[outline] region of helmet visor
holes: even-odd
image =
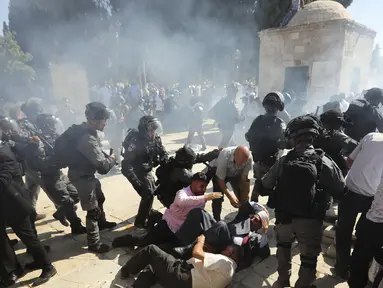
[[[156,120],[148,123],[146,129],[147,134],[151,137],[154,137],[158,135],[162,135],[163,131],[162,125],[160,121]]]

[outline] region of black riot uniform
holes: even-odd
[[[345,159],[357,146],[358,142],[353,139],[345,134],[342,130],[343,126],[348,124],[343,120],[343,114],[339,111],[335,109],[331,109],[321,115],[320,119],[324,127],[324,132],[315,140],[314,146],[323,150],[327,155],[331,157],[341,170],[345,178],[348,172],[348,166]]]
[[[364,96],[365,99],[358,99],[350,103],[348,110],[344,114],[346,120],[352,123],[352,125],[346,126],[345,133],[356,141],[360,141],[363,137],[369,133],[376,131],[376,128],[379,132],[383,132],[383,115],[379,112],[378,107],[383,101],[383,90],[378,88],[373,88],[368,90]]]
[[[77,216],[75,204],[79,202],[79,198],[77,190],[70,182],[68,177],[62,173],[59,167],[58,168],[53,148],[55,141],[58,137],[56,130],[57,118],[50,114],[42,113],[37,118],[36,123],[42,134],[41,135],[42,145],[38,150],[36,157],[37,165],[41,174],[41,178],[43,186],[47,193],[60,208],[53,214],[54,218],[60,221],[64,226],[68,226],[66,219],[69,221],[72,229],[72,234],[79,234],[86,233],[86,229],[81,225],[81,219]]]
[[[160,137],[157,133],[161,130],[161,124],[159,120],[152,116],[145,116],[140,119],[138,130],[133,129],[129,131],[123,143],[124,153],[124,159],[122,162],[122,173],[129,181],[137,192],[141,197],[141,200],[135,222],[135,226],[141,228],[146,227],[146,221],[152,208],[153,201],[156,188],[154,176],[151,172],[153,168],[166,161],[168,157]]]
[[[219,145],[217,146],[220,148],[224,148],[230,146],[235,146],[233,135],[236,124],[246,119],[240,113],[236,104],[236,97],[238,90],[236,85],[233,83],[227,86],[227,93],[226,97],[221,99],[211,110],[211,114],[218,124],[222,137]]]
[[[321,251],[321,244],[323,228],[323,221],[327,207],[328,195],[338,198],[343,197],[345,186],[345,181],[338,166],[319,149],[315,150],[312,144],[317,136],[321,133],[321,126],[317,119],[310,115],[294,118],[287,126],[286,137],[292,141],[294,148],[285,156],[281,157],[261,180],[257,179],[255,184],[262,195],[274,193],[275,197],[276,230],[277,238],[278,279],[275,287],[290,287],[291,265],[291,246],[296,239],[300,248],[300,256],[301,264],[299,272],[299,278],[294,287],[311,287],[316,278],[317,258]],[[270,192],[263,194],[266,190]]]
[[[85,114],[88,122],[77,125],[73,125],[56,139],[55,148],[56,157],[60,163],[62,167],[68,166],[68,177],[78,192],[83,211],[87,211],[86,222],[88,249],[93,252],[104,253],[109,251],[109,246],[101,242],[99,231],[105,229],[109,229],[115,227],[116,223],[107,221],[105,216],[104,207],[105,197],[99,180],[95,177],[95,173],[106,174],[111,170],[116,163],[115,157],[108,155],[102,151],[102,146],[100,138],[98,136],[97,131],[103,131],[110,114],[105,105],[98,102],[92,102],[87,104]]]
[[[245,135],[246,139],[249,143],[252,152],[254,163],[254,177],[257,179],[261,179],[268,171],[272,165],[276,162],[280,155],[281,149],[284,143],[283,139],[284,131],[286,126],[283,120],[277,116],[278,111],[283,111],[284,109],[283,95],[279,92],[272,92],[266,95],[262,103],[266,111],[266,114],[258,116],[253,122],[249,130]],[[258,202],[259,195],[255,186],[252,195],[252,200]]]
[[[0,287],[8,287],[14,284],[19,277],[21,277],[23,270],[17,259],[13,248],[10,243],[7,233],[6,228],[8,224],[25,245],[35,261],[26,265],[27,268],[42,269],[42,273],[32,286],[40,285],[48,281],[56,272],[43,246],[39,241],[34,223],[34,219],[36,215],[35,211],[31,203],[28,192],[24,185],[22,178],[23,173],[21,167],[9,146],[3,142],[0,143],[0,239],[0,278]],[[2,130],[0,127],[0,135]]]
[[[29,143],[29,138],[33,137],[38,136],[38,129],[36,125],[37,116],[43,112],[43,108],[41,104],[40,104],[42,100],[37,98],[32,98],[27,101],[21,105],[21,111],[28,117],[18,120],[19,131],[18,135],[14,135],[14,141],[20,143]],[[27,157],[24,168],[25,172],[25,177],[26,185],[31,194],[32,203],[35,208],[36,204],[40,190],[41,182],[40,176],[35,165],[33,156],[30,160],[31,153],[24,153]]]
[[[191,123],[190,125],[186,144],[191,144],[195,133],[197,133],[197,134],[200,139],[201,144],[202,146],[202,150],[206,150],[207,149],[206,144],[205,137],[204,139],[203,125],[204,111],[204,107],[202,103],[198,101],[198,97],[193,97],[190,101],[192,112]]]
[[[186,145],[176,151],[175,157],[170,157],[168,161],[157,168],[156,173],[158,186],[155,193],[160,201],[168,209],[173,202],[176,195],[177,191],[190,185],[192,181],[193,174],[192,169],[193,165],[199,163],[207,163],[218,157],[220,150],[217,149],[205,154],[197,154],[188,146]]]

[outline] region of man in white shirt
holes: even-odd
[[[349,155],[348,162],[352,165],[346,178],[346,184],[348,191],[344,197],[339,202],[338,226],[336,232],[336,247],[337,253],[335,266],[337,275],[345,279],[348,279],[348,269],[350,262],[350,257],[352,234],[358,213],[362,213],[362,220],[370,208],[381,179],[383,172],[383,133],[368,133],[361,141],[355,150]]]
[[[383,180],[378,188],[371,206],[364,219],[361,219],[357,229],[357,239],[352,256],[350,271],[350,276],[348,283],[350,288],[354,288],[365,287],[368,282],[368,277],[369,265],[376,253],[383,245]]]
[[[121,269],[121,276],[126,279],[132,274],[136,274],[140,273],[132,286],[135,288],[148,287],[158,283],[165,287],[190,288],[224,288],[230,283],[239,262],[242,256],[242,248],[236,245],[229,245],[219,254],[212,254],[204,251],[205,239],[205,235],[198,236],[197,242],[193,249],[192,258],[187,261],[178,260],[173,257],[154,245],[150,245],[146,247],[133,256]]]

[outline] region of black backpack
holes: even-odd
[[[283,162],[281,174],[277,181],[277,184],[275,190],[275,207],[276,211],[283,213],[292,217],[310,218],[316,215],[317,197],[318,185],[322,168],[322,159],[324,152],[319,149],[310,155],[297,154],[295,150],[290,151],[284,159]]]
[[[62,134],[56,139],[53,149],[56,160],[56,164],[58,168],[65,168],[71,165],[75,165],[78,160],[79,153],[77,150],[77,143],[81,136],[85,134],[88,130],[81,125],[72,125]]]

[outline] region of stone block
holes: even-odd
[[[303,46],[295,46],[294,50],[296,54],[297,53],[304,53],[305,51],[305,47]]]
[[[295,40],[299,39],[300,35],[300,33],[298,32],[294,32],[290,34],[290,39]]]

